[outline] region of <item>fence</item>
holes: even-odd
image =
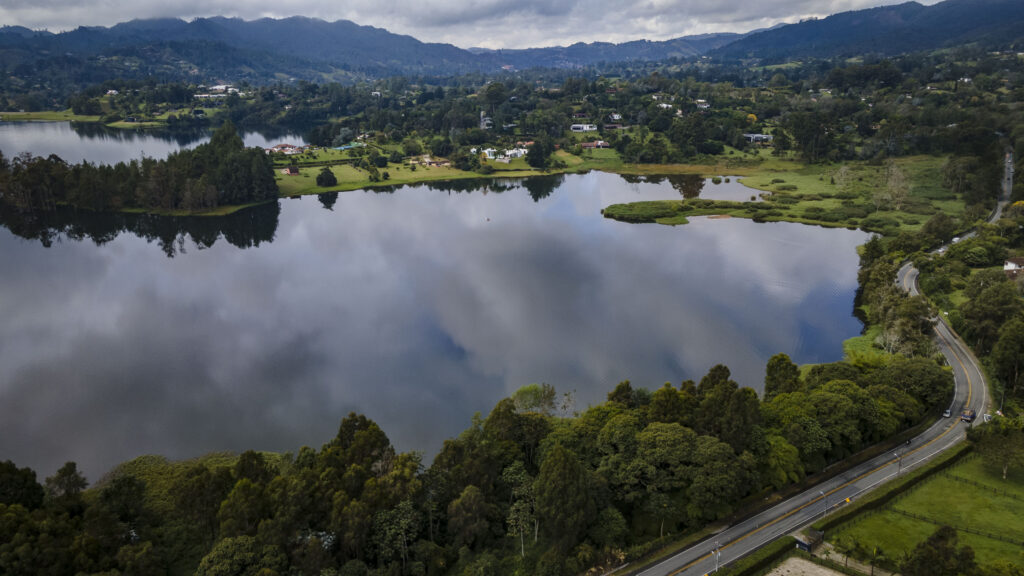
[[[968,478],[957,475],[950,472],[944,475],[957,482],[964,483],[983,490],[988,491],[996,495],[1024,502],[1024,498],[1018,494],[1008,492],[1005,490],[987,485]]]
[[[938,526],[949,525],[958,531],[973,534],[1000,541],[1020,546],[1024,546],[1024,540],[1018,540],[1001,535],[989,532],[968,527],[962,527],[950,524],[949,522],[944,522],[922,515],[903,510],[893,507],[888,507],[887,510],[894,513]]]

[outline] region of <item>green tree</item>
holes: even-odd
[[[550,138],[544,136],[540,136],[534,139],[534,144],[529,147],[527,152],[526,159],[528,165],[536,169],[545,170],[551,165],[551,156],[554,151],[554,145]]]
[[[410,500],[406,499],[393,508],[377,512],[373,521],[374,541],[377,546],[379,554],[384,561],[389,562],[397,555],[402,559],[402,570],[405,571],[411,546],[414,541],[419,528],[420,515]]]
[[[337,178],[330,167],[324,166],[318,174],[316,178],[317,187],[331,187],[337,185]]]
[[[649,410],[649,416],[652,421],[668,423],[673,422],[683,422],[687,415],[685,412],[686,408],[681,393],[674,388],[670,383],[666,383],[652,394]]]
[[[221,537],[228,537],[246,535],[254,536],[259,526],[260,521],[269,517],[269,509],[262,484],[258,484],[247,478],[242,478],[236,484],[221,505],[218,514]]]
[[[201,561],[195,576],[273,576],[286,573],[287,561],[284,555],[275,547],[261,545],[256,538],[249,536],[240,536],[222,539]]]
[[[967,323],[966,335],[974,341],[976,349],[982,354],[987,354],[995,343],[1003,323],[1021,313],[1024,307],[1017,289],[1013,283],[1007,282],[1001,282],[985,288],[976,297],[962,306],[963,315]]]
[[[800,375],[798,366],[793,363],[788,355],[780,353],[771,357],[767,365],[765,380],[764,397],[766,402],[778,394],[796,391],[800,386]]]
[[[1008,321],[1000,328],[998,339],[993,349],[990,357],[1004,386],[1010,388],[1011,395],[1015,394],[1018,388],[1024,381],[1024,318],[1017,316]]]
[[[89,484],[78,470],[75,462],[67,462],[52,476],[45,479],[45,499],[51,504],[66,509],[75,513],[81,512],[83,506],[82,493]]]
[[[534,544],[538,538],[538,520],[536,512],[536,500],[534,488],[534,480],[527,472],[524,465],[521,461],[516,461],[502,472],[502,481],[511,488],[513,501],[508,513],[507,522],[509,526],[509,534],[513,536],[519,536],[521,547],[521,556],[525,557],[525,535],[532,531]]]
[[[768,449],[764,457],[762,470],[764,478],[775,490],[780,490],[789,484],[799,482],[803,477],[803,468],[800,458],[799,450],[787,441],[783,436],[771,435],[767,439]]]
[[[959,576],[973,574],[976,568],[973,550],[968,546],[957,547],[958,541],[956,530],[949,526],[941,526],[923,542],[919,543],[901,564],[901,573],[905,576]]]
[[[1006,480],[1010,467],[1024,467],[1024,415],[1016,418],[997,417],[987,425],[974,427],[969,430],[969,438],[987,463],[1001,470],[1003,479]]]
[[[545,534],[565,552],[576,543],[586,527],[593,512],[593,502],[591,498],[587,472],[573,452],[557,444],[547,451],[534,486],[537,504],[537,514]]]
[[[459,497],[451,502],[448,507],[448,531],[452,544],[457,548],[464,546],[473,547],[483,542],[490,528],[488,518],[490,506],[486,501],[480,489],[470,484],[463,491]]]
[[[35,473],[30,467],[18,468],[12,461],[8,460],[0,463],[0,504],[10,505],[19,504],[30,510],[37,508],[42,504],[45,492],[42,486],[37,482]]]

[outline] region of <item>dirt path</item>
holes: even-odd
[[[807,560],[795,557],[790,557],[768,574],[768,576],[844,576],[840,573],[813,563]]]

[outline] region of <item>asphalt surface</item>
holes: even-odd
[[[921,434],[891,453],[881,455],[833,478],[824,481],[742,522],[729,527],[710,538],[641,572],[637,576],[666,576],[673,575],[696,576],[714,573],[717,568],[746,555],[780,537],[800,529],[854,501],[877,486],[926,462],[942,451],[965,439],[967,427],[982,422],[989,405],[987,386],[976,359],[967,346],[941,318],[934,326],[936,344],[954,373],[955,391],[950,406],[951,416],[942,418]],[[1002,194],[989,222],[997,221],[1012,192],[1013,154],[1007,152]],[[908,261],[898,272],[897,283],[912,295],[919,294],[917,282],[918,272]],[[978,416],[972,425],[961,421],[958,415],[965,409],[973,409]]]

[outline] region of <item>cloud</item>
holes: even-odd
[[[461,47],[520,48],[571,44],[578,41],[625,41],[639,39],[661,40],[691,34],[714,32],[741,32],[813,16],[822,17],[833,13],[895,3],[902,0],[768,0],[752,3],[741,0],[564,0],[556,3],[549,0],[466,0],[458,3],[447,0],[359,0],[328,4],[306,0],[250,0],[243,3],[224,0],[168,2],[149,0],[10,0],[0,7],[0,22],[53,30],[72,29],[81,25],[108,25],[136,18],[178,17],[187,19],[219,15],[249,19],[300,15],[330,20],[345,19],[410,35],[424,41],[451,43]]]

